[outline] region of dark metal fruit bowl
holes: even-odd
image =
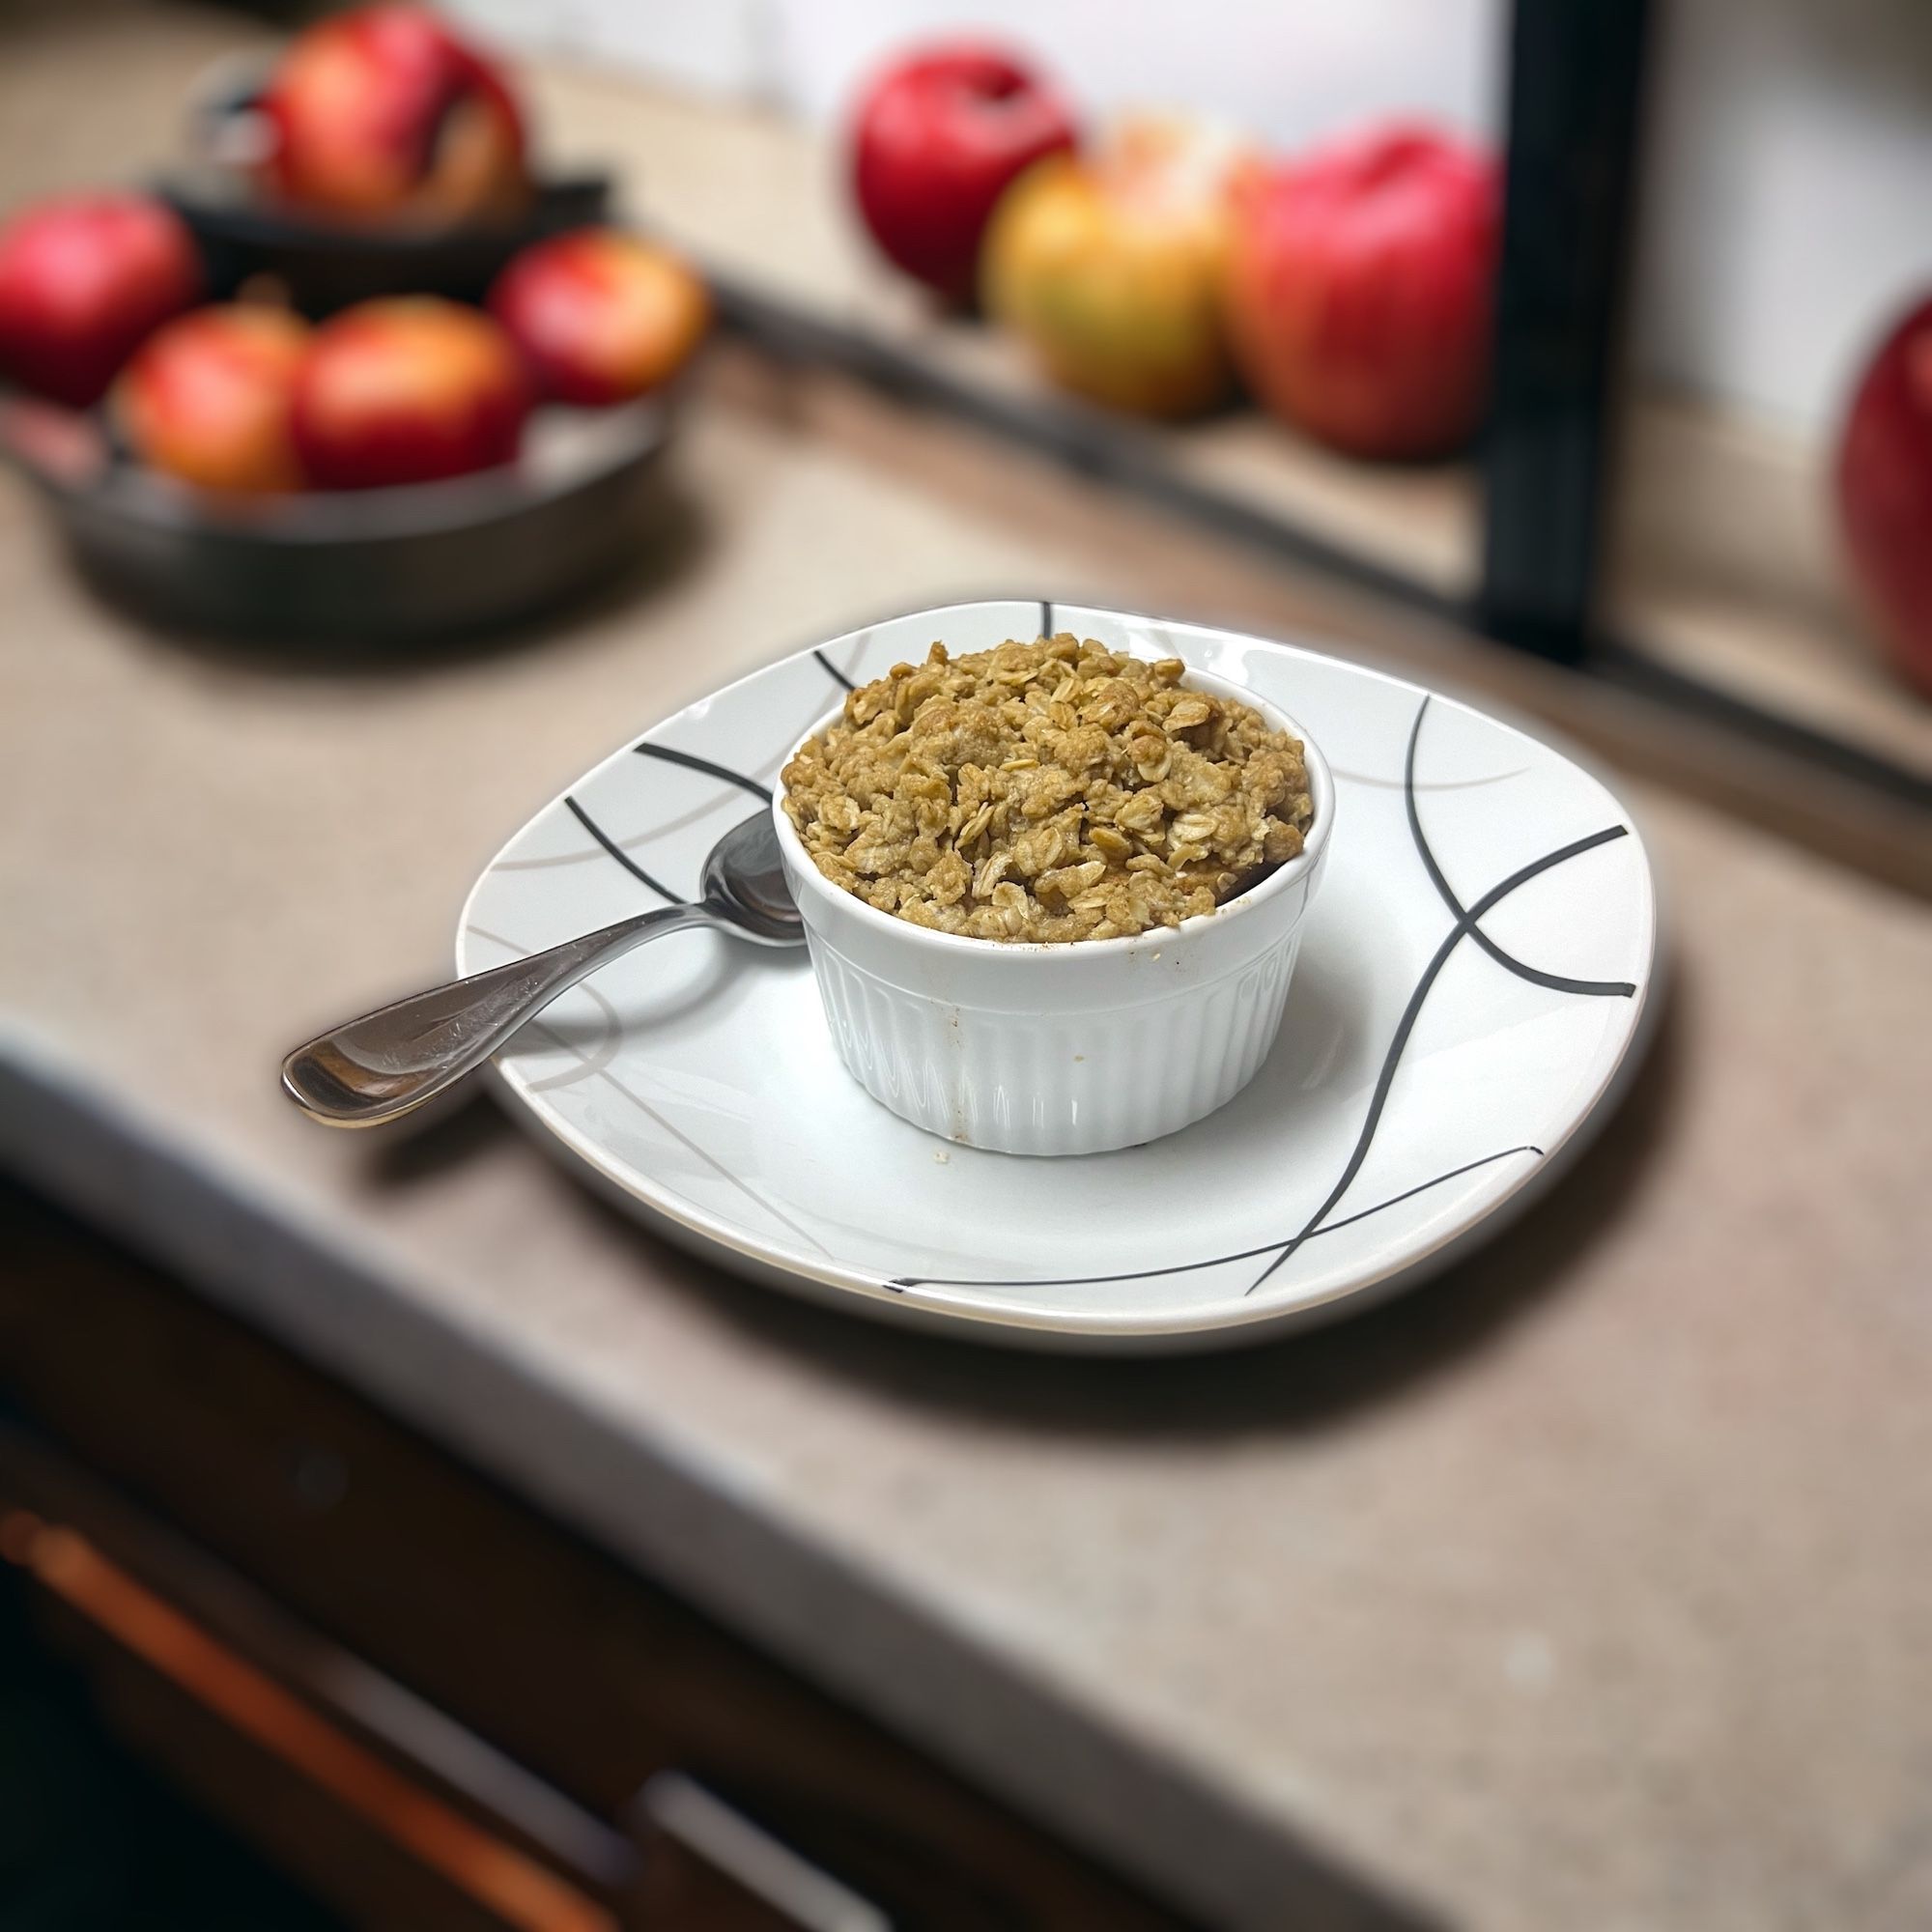
[[[22,398],[0,397],[0,450],[32,479],[79,566],[102,591],[162,624],[268,640],[355,643],[412,640],[492,627],[531,616],[612,570],[640,550],[658,511],[674,399],[661,396],[601,412],[545,409],[533,416],[524,454],[515,465],[452,480],[365,492],[231,498],[186,487],[142,468],[118,452],[99,419]]]
[[[213,167],[163,176],[153,185],[184,219],[201,250],[211,295],[223,299],[253,279],[269,277],[293,307],[317,318],[362,299],[396,294],[429,294],[480,302],[497,273],[518,251],[546,237],[605,222],[609,215],[611,181],[601,173],[537,182],[528,204],[514,219],[424,226],[343,223],[309,218],[258,196],[243,178]]]

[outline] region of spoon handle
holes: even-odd
[[[484,1061],[549,1003],[602,965],[650,939],[690,926],[715,923],[715,915],[701,903],[655,910],[496,968],[412,995],[335,1027],[292,1052],[282,1064],[283,1089],[312,1118],[327,1125],[355,1127],[382,1124],[422,1104]]]

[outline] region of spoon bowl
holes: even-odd
[[[747,818],[723,836],[708,855],[700,875],[703,901],[728,906],[743,936],[767,945],[794,946],[804,942],[803,921],[786,880],[777,830],[771,817],[761,812]]]

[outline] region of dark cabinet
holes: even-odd
[[[0,1194],[0,1550],[23,1569],[51,1636],[82,1660],[117,1727],[359,1922],[423,1926],[622,1924],[682,1932],[875,1932],[875,1928],[1149,1928],[1180,1922],[1051,1836],[181,1287],[17,1193]]]

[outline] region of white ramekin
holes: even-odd
[[[1150,1141],[1194,1122],[1233,1098],[1259,1071],[1278,1030],[1306,914],[1323,868],[1335,813],[1334,783],[1321,752],[1293,721],[1245,688],[1190,668],[1184,685],[1248,704],[1304,743],[1314,818],[1303,853],[1217,911],[1129,938],[1052,944],[1002,942],[937,933],[878,910],[828,881],[807,854],[777,796],[773,807],[785,873],[804,919],[809,950],[830,1028],[845,1065],[871,1095],[910,1122],[955,1143],[1010,1153],[1055,1155],[1101,1151]],[[841,714],[835,706],[803,736],[809,740]]]

